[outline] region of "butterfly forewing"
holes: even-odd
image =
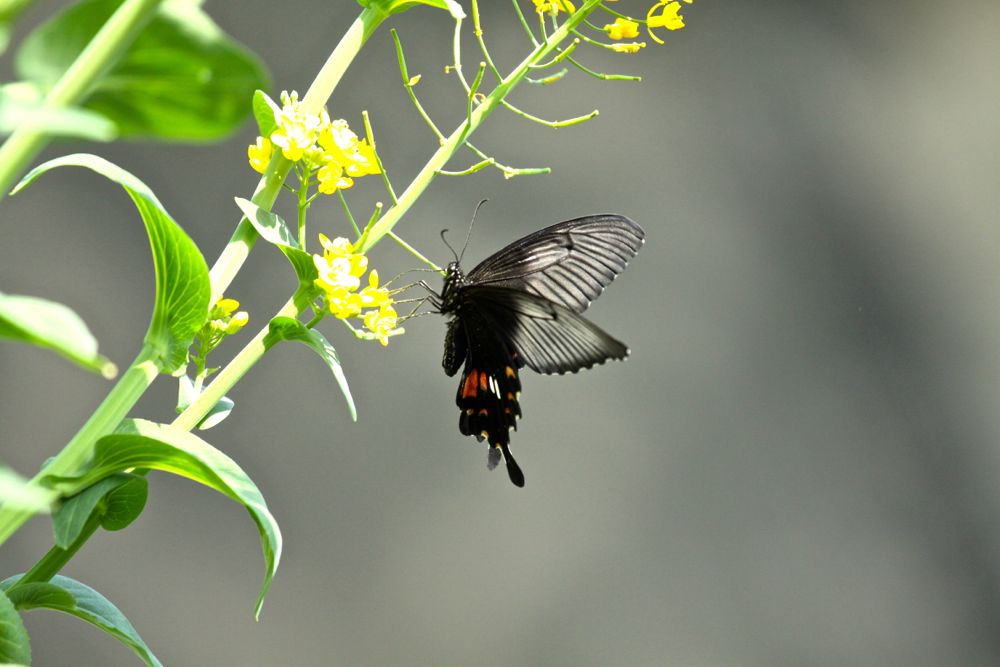
[[[511,244],[483,261],[468,273],[468,284],[491,285],[528,291],[581,313],[625,267],[643,244],[644,232],[636,223],[623,216],[607,214],[583,217],[559,223],[533,233]]]

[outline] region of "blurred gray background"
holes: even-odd
[[[633,58],[581,49],[580,57],[594,69],[642,74],[643,84],[601,83],[574,72],[554,88],[518,90],[514,102],[546,118],[564,118],[600,108],[601,118],[581,127],[553,131],[498,112],[474,141],[507,165],[554,167],[552,175],[505,180],[496,172],[436,181],[397,231],[442,264],[451,257],[436,235],[445,226],[460,240],[477,201],[487,198],[465,259],[467,268],[512,239],[559,220],[592,212],[623,212],[644,225],[649,239],[639,257],[588,313],[633,348],[631,359],[565,378],[524,374],[523,420],[512,444],[528,480],[522,491],[485,467],[485,447],[457,433],[456,380],[441,372],[442,318],[416,319],[387,349],[354,341],[334,322],[324,328],[343,358],[361,413],[352,425],[329,373],[304,347],[278,347],[232,392],[238,409],[205,438],[235,458],[260,486],[285,534],[285,553],[259,623],[251,615],[263,568],[255,528],[241,507],[184,479],[153,473],[148,509],[128,531],[98,534],[65,571],[113,599],[167,665],[679,665],[687,666],[1000,665],[1000,262],[1000,5],[982,0],[951,7],[925,1],[737,4],[702,0],[685,10],[689,27]],[[61,169],[1,205],[0,290],[49,297],[75,308],[95,332],[105,354],[123,366],[133,358],[147,323],[153,279],[144,232],[123,192],[90,173]],[[239,217],[232,197],[248,195],[257,181],[244,156],[254,128],[213,147],[62,144],[45,156],[90,149],[144,178],[213,262]],[[0,344],[0,459],[29,475],[67,440],[110,386],[41,350]],[[303,90],[357,11],[353,1],[244,2],[207,5],[224,29],[257,51],[272,70],[274,87]],[[387,24],[352,68],[331,103],[331,112],[361,129],[360,110],[368,109],[397,188],[402,188],[436,146],[400,87]],[[443,127],[452,128],[465,111],[456,83],[445,75],[452,24],[443,13],[420,8],[395,18],[425,102]],[[28,618],[38,665],[135,665],[130,651],[74,618],[33,611]],[[261,244],[230,291],[260,327],[289,294],[294,282],[280,255]],[[487,37],[504,71],[524,56],[526,44],[506,2],[486,7]],[[49,522],[38,517],[2,550],[2,575],[28,568],[51,544]],[[175,384],[162,377],[134,414],[169,421]],[[371,255],[384,276],[417,264],[387,241]],[[385,196],[374,178],[349,195],[359,217]],[[344,233],[337,207],[323,204],[312,215],[313,230]]]

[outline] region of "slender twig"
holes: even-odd
[[[411,100],[419,114],[434,133],[438,141],[439,145],[444,143],[445,139],[444,135],[437,127],[417,98],[413,88],[416,82],[413,78],[419,79],[419,77],[410,77],[407,66],[400,39],[396,30],[392,28],[391,33],[395,45],[400,72],[403,80],[403,83]]]
[[[477,172],[488,166],[496,164],[495,158],[487,158],[463,170],[459,171],[437,170],[438,175],[457,177],[469,175]]]
[[[595,78],[606,81],[631,81],[638,82],[642,80],[640,76],[600,73],[589,69],[571,57],[566,59],[576,67],[586,74]]]

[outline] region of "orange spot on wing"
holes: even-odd
[[[508,378],[516,378],[517,374],[514,368],[510,366],[506,366],[508,367],[505,367],[505,373]]]
[[[489,378],[487,374],[483,373],[479,373],[479,386],[480,390],[485,391],[487,390],[488,382]]]
[[[477,394],[477,385],[479,382],[478,378],[480,375],[477,370],[472,369],[466,377],[462,390],[462,398],[474,398]]]

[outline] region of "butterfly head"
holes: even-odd
[[[452,261],[447,265],[442,290],[440,296],[442,304],[441,309],[442,312],[449,312],[453,308],[459,290],[466,280],[465,275],[457,261]]]

